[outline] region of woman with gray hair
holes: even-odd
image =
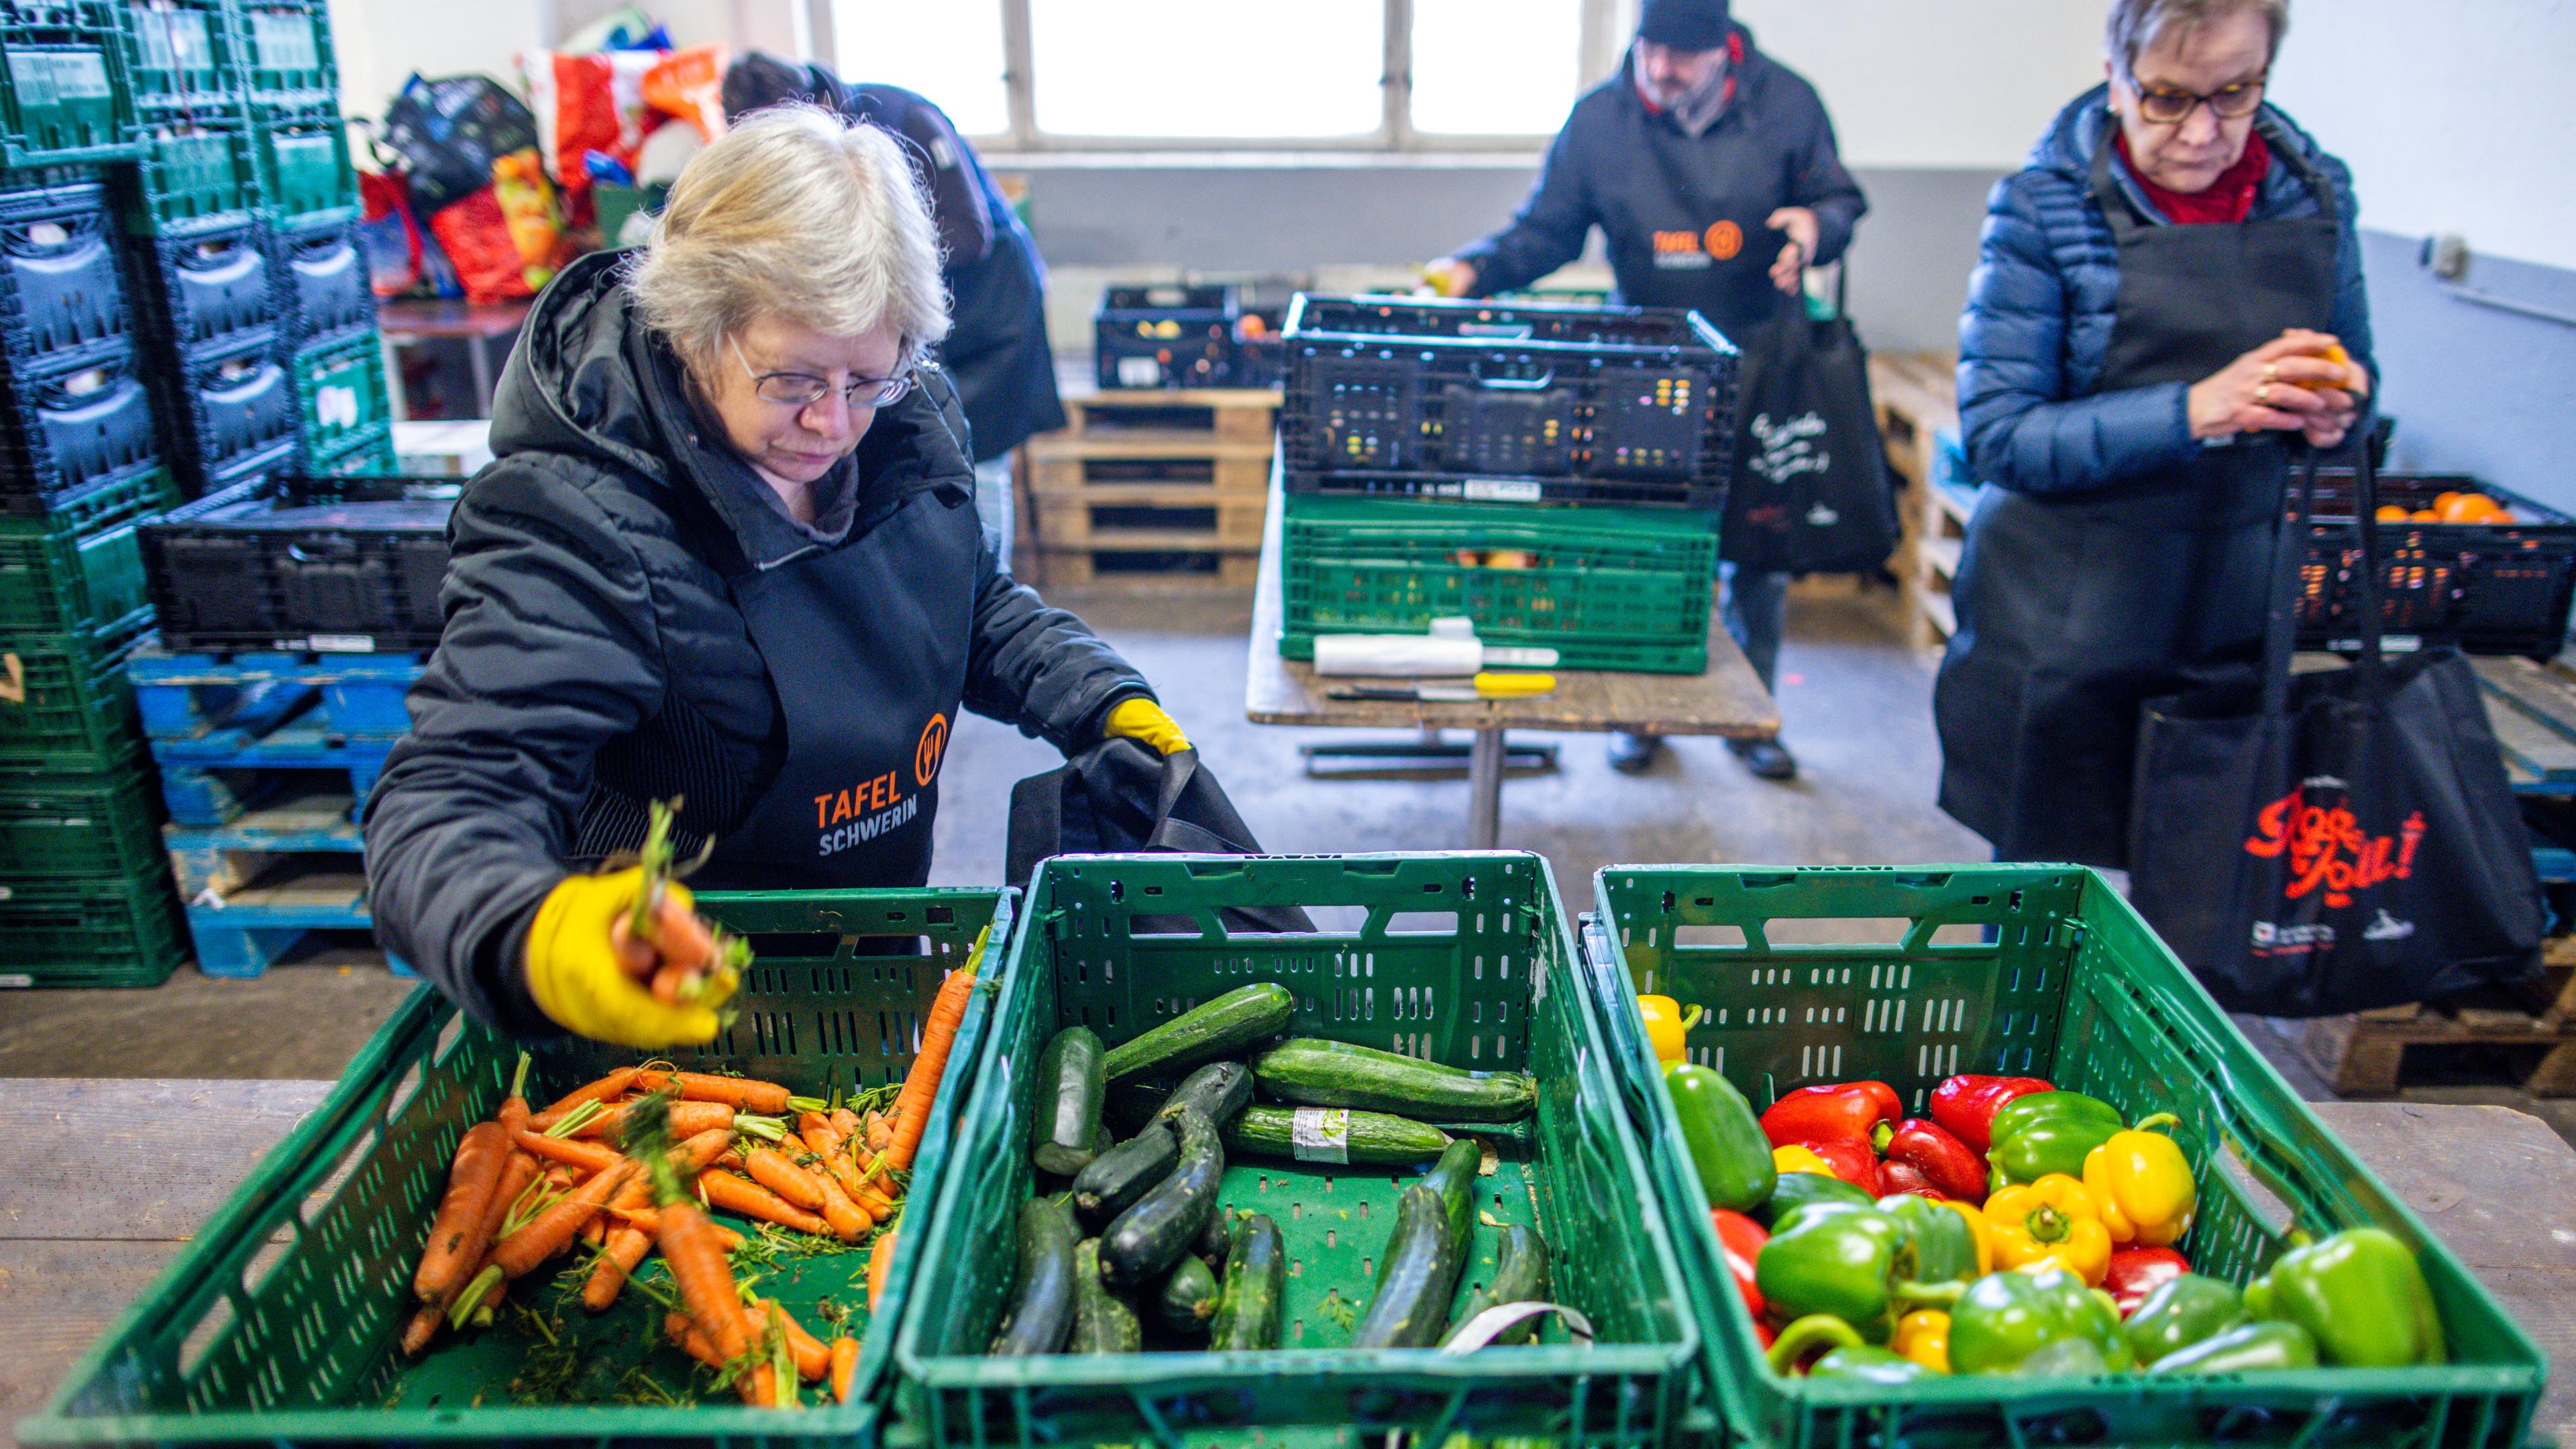
[[[1970,470],[1983,484],[1955,586],[1957,625],[1934,694],[1944,758],[1941,806],[1992,843],[1999,858],[2125,866],[2135,745],[2142,700],[2253,668],[2264,626],[2271,540],[2281,518],[2289,447],[2336,448],[2354,431],[2375,371],[2348,171],[2263,97],[2288,20],[2288,0],[2113,0],[2107,28],[2107,81],[2066,107],[2021,170],[1995,186],[1961,330],[1960,408]]]
[[[577,868],[640,846],[650,802],[676,800],[682,853],[712,844],[698,884],[737,889],[912,887],[927,879],[939,767],[961,705],[1074,751],[1120,733],[1169,752],[1187,745],[1142,678],[1072,615],[1051,609],[1002,571],[977,516],[954,390],[923,355],[948,329],[934,232],[912,171],[892,138],[809,107],[781,107],[750,116],[687,163],[646,248],[576,261],[537,299],[496,395],[492,462],[467,485],[453,515],[444,631],[365,816],[372,905],[380,936],[480,1020],[520,1035],[574,1034],[648,1048],[703,1041],[718,1029],[711,1010],[659,1001],[643,986],[660,962],[649,945],[609,939],[640,893],[640,872],[586,875]],[[686,916],[686,892],[674,889],[661,909]]]

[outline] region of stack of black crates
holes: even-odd
[[[389,411],[371,293],[355,241],[356,193],[337,101],[325,0],[0,0],[0,550],[0,986],[154,984],[188,952],[160,830],[160,796],[124,666],[153,626],[137,529],[187,498],[275,470],[392,471]]]
[[[1719,529],[1732,463],[1738,352],[1698,314],[1675,310],[1299,295],[1288,312],[1280,455],[1284,490],[1282,654],[1309,659],[1320,633],[1421,632],[1434,617],[1468,616],[1488,643],[1556,648],[1565,669],[1703,672]]]

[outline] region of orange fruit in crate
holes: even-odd
[[[2375,519],[2382,522],[2404,522],[2410,519],[2409,511],[2400,505],[2385,504],[2378,507],[2375,512]]]
[[[2429,507],[2431,511],[2437,514],[2446,513],[2463,495],[2457,491],[2445,491],[2437,495]]]
[[[2410,517],[2411,521],[2428,523],[2443,521],[2440,513],[2433,509],[2416,510]]]
[[[2437,502],[2436,508],[2445,522],[2464,523],[2487,522],[2496,514],[2502,511],[2493,499],[2482,493],[2468,492],[2447,494]]]

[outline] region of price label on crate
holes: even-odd
[[[1470,478],[1462,481],[1462,497],[1472,501],[1487,502],[1534,503],[1543,500],[1542,485],[1538,480],[1518,479]]]
[[[345,429],[356,426],[360,420],[360,403],[358,389],[352,386],[326,386],[319,390],[316,400],[316,415],[319,422],[328,427]]]

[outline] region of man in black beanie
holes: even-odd
[[[1620,72],[1579,99],[1549,151],[1537,183],[1509,226],[1425,269],[1443,295],[1480,297],[1523,288],[1579,257],[1592,227],[1603,230],[1620,300],[1630,305],[1694,308],[1739,344],[1764,329],[1800,290],[1804,268],[1840,258],[1867,203],[1841,162],[1829,118],[1810,83],[1754,48],[1748,31],[1730,20],[1727,0],[1644,0],[1637,37]],[[1774,682],[1788,575],[1736,568],[1728,577],[1726,622],[1767,688]],[[1793,779],[1796,761],[1777,740],[1729,742],[1750,770],[1767,780]],[[1648,769],[1661,743],[1649,735],[1614,735],[1611,763],[1630,773]]]

